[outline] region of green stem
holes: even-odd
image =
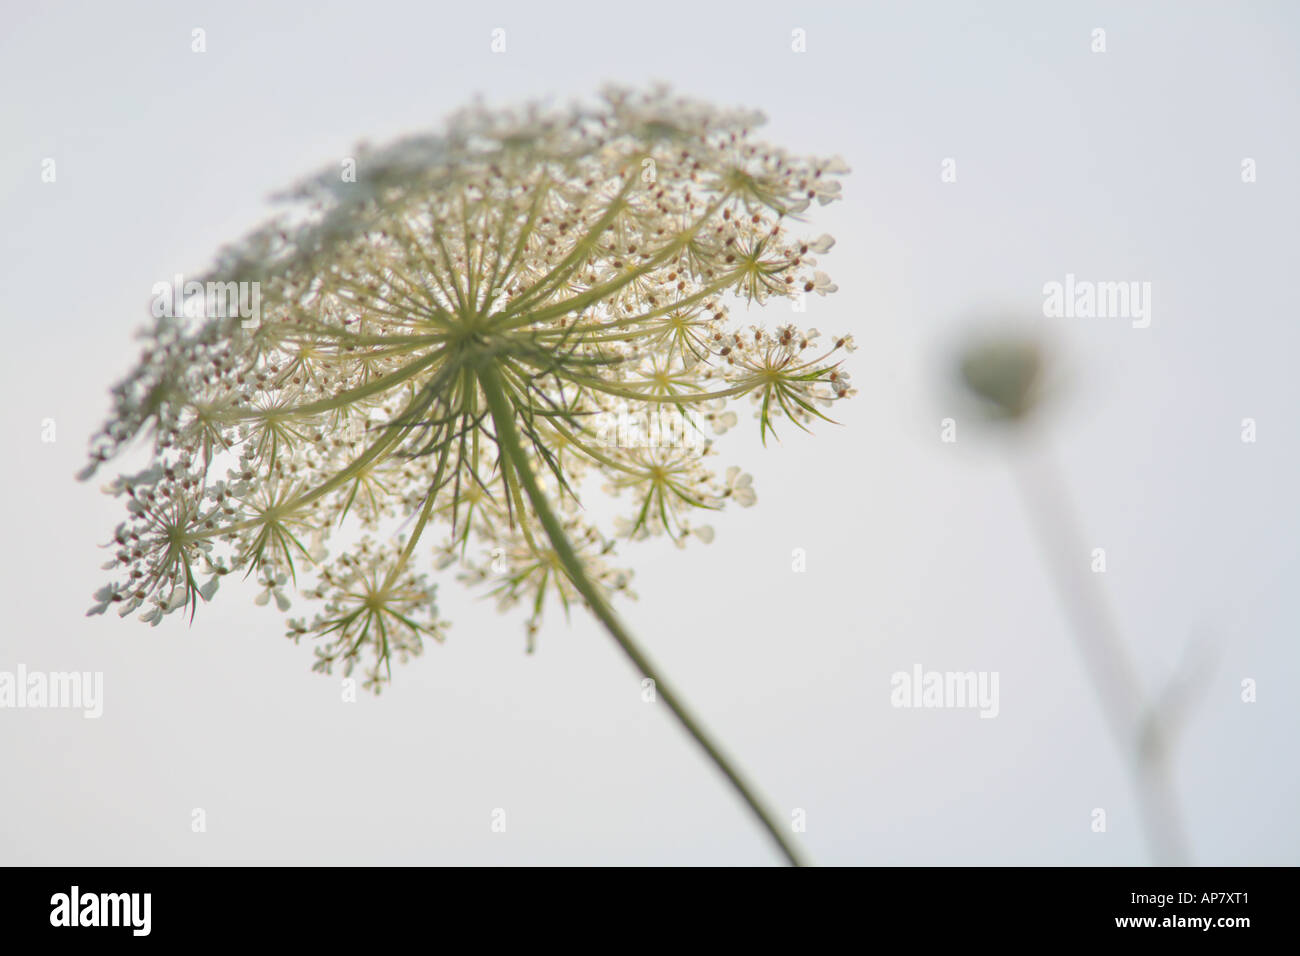
[[[1134,775],[1147,843],[1157,865],[1188,865],[1191,856],[1170,764],[1171,744],[1162,728],[1160,714],[1149,708],[1138,671],[1124,644],[1115,614],[1090,572],[1080,570],[1080,555],[1088,554],[1074,504],[1049,448],[1044,444],[1033,461],[1015,462],[1023,498],[1076,636],[1076,643],[1111,730]]]
[[[786,837],[776,819],[762,803],[753,789],[662,677],[634,640],[604,596],[589,578],[582,562],[573,548],[537,479],[514,422],[514,409],[507,396],[496,368],[486,362],[479,372],[479,380],[489,406],[502,459],[503,478],[507,468],[513,471],[522,486],[566,573],[593,612],[640,673],[654,681],[656,692],[685,729],[724,775],[768,833],[791,865],[805,865],[796,848]]]

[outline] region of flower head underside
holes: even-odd
[[[318,670],[361,668],[374,689],[390,678],[390,665],[444,636],[430,575],[454,565],[506,605],[528,607],[530,642],[548,597],[568,605],[577,595],[529,505],[516,459],[504,455],[485,386],[508,401],[531,474],[561,506],[566,535],[603,593],[627,593],[630,574],[610,564],[618,541],[666,534],[679,542],[713,536],[697,516],[755,498],[748,474],[711,468],[716,437],[737,422],[732,402],[751,401],[764,439],[782,419],[806,428],[853,391],[841,362],[853,340],[787,325],[739,327],[728,305],[827,294],[837,289],[817,263],[833,240],[798,233],[806,209],[839,198],[842,161],[799,158],[753,140],[754,113],[720,111],[657,91],[642,95],[612,89],[596,108],[466,111],[444,132],[358,153],[354,183],[330,169],[287,194],[297,209],[221,254],[211,279],[259,284],[262,309],[255,325],[229,316],[160,318],[146,334],[148,347],[138,367],[115,389],[113,415],[92,442],[87,477],[141,435],[151,443],[152,465],[109,485],[129,512],[111,540],[113,581],[98,592],[93,611],[142,612],[150,623],[208,599],[226,573],[257,577],[260,603],[285,608],[300,596],[318,606],[313,615],[289,620],[289,636],[315,638]],[[592,472],[627,507],[616,527],[596,528],[580,506],[577,490]],[[681,422],[673,442],[622,441],[608,423],[618,418]],[[328,548],[351,522],[356,537],[335,555]]]

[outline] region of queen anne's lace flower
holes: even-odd
[[[93,614],[117,604],[124,615],[142,608],[149,623],[211,597],[218,579],[235,570],[260,582],[257,603],[286,610],[293,591],[321,608],[290,621],[289,636],[316,638],[317,670],[364,665],[370,687],[388,680],[390,661],[420,654],[425,640],[444,636],[427,573],[459,563],[464,580],[483,583],[503,606],[527,606],[530,644],[549,596],[564,606],[629,591],[630,574],[610,565],[615,541],[666,534],[679,543],[714,536],[694,513],[755,503],[751,477],[732,466],[721,478],[710,466],[714,439],[738,421],[728,402],[751,396],[765,439],[780,415],[805,428],[831,403],[854,394],[839,361],[853,343],[789,326],[736,328],[726,300],[758,303],[837,291],[813,257],[831,250],[832,237],[801,238],[799,213],[839,197],[843,161],[800,158],[752,139],[759,115],[718,110],[669,96],[610,90],[598,108],[461,113],[442,136],[415,137],[358,154],[356,183],[329,169],[286,194],[295,210],[222,253],[210,281],[260,283],[261,319],[249,328],[238,317],[158,319],[138,367],[115,389],[113,415],[92,442],[86,477],[140,434],[152,440],[154,464],[108,489],[126,499],[128,516],[112,539],[114,581],[96,593]],[[590,471],[628,508],[608,534],[592,526],[577,504],[577,489]],[[630,414],[648,421],[668,411],[685,423],[670,441],[620,442],[612,417]],[[324,549],[332,530],[351,524],[363,537],[331,558]],[[432,526],[446,529],[434,548]]]

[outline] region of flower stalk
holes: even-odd
[[[1153,858],[1159,865],[1185,865],[1191,858],[1171,766],[1171,743],[1163,700],[1150,705],[1138,671],[1123,639],[1117,618],[1093,574],[1080,573],[1077,556],[1086,553],[1077,512],[1045,436],[1033,434],[1031,418],[1041,404],[1045,389],[1045,355],[1039,343],[1019,335],[1002,335],[972,344],[961,358],[960,372],[966,386],[980,401],[984,415],[1020,431],[1025,444],[1012,452],[1012,466],[1018,480],[1026,513],[1037,535],[1090,681],[1099,699],[1107,725],[1132,773],[1138,794],[1144,835]]]
[[[503,390],[499,375],[490,364],[479,369],[479,381],[491,411],[496,438],[502,457],[502,471],[509,469],[522,486],[535,513],[570,580],[587,602],[590,609],[642,676],[653,680],[657,696],[664,701],[683,728],[695,741],[726,778],[775,843],[787,861],[794,866],[804,866],[802,855],[783,832],[776,819],[738,769],[734,766],[638,645],[601,592],[588,578],[583,563],[575,552],[536,477],[514,423],[514,409]]]
[[[377,693],[392,681],[393,665],[446,638],[431,574],[451,570],[466,584],[485,584],[501,610],[527,607],[526,648],[531,653],[547,606],[587,605],[755,814],[791,863],[799,856],[753,790],[660,676],[613,610],[613,596],[631,598],[631,571],[613,565],[619,545],[664,535],[680,547],[714,538],[698,516],[757,502],[751,478],[736,465],[714,470],[715,440],[739,422],[729,403],[749,399],[764,442],[781,421],[809,431],[833,404],[855,394],[842,360],[854,347],[851,335],[822,339],[816,329],[733,325],[729,307],[829,295],[837,287],[816,265],[835,240],[797,234],[807,209],[839,198],[843,160],[795,156],[751,138],[762,117],[652,93],[608,90],[597,108],[471,111],[453,118],[444,135],[411,137],[378,150],[360,150],[355,182],[328,168],[284,196],[294,210],[221,253],[206,286],[258,288],[259,316],[156,313],[140,363],[113,391],[113,414],[93,440],[84,479],[143,436],[152,444],[150,467],[115,479],[106,490],[125,499],[127,515],[110,540],[112,581],[97,592],[90,613],[140,614],[149,624],[212,599],[220,580],[237,571],[262,585],[255,603],[284,611],[304,597],[317,613],[287,620],[287,637],[313,641],[318,673],[363,671],[365,687]],[[576,491],[592,475],[627,508],[608,530],[597,525]],[[679,418],[681,440],[625,440],[615,421]]]
[[[1136,667],[1122,639],[1116,616],[1100,590],[1077,569],[1077,555],[1085,553],[1075,506],[1045,441],[1031,460],[1013,462],[1023,502],[1074,632],[1076,646],[1101,705],[1108,728],[1133,776],[1146,841],[1154,863],[1164,866],[1184,866],[1192,862],[1180,803],[1172,777],[1171,746],[1159,710],[1146,704],[1148,697]]]

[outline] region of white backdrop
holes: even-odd
[[[6,0],[0,42],[0,323],[0,416],[5,442],[0,669],[103,671],[105,713],[0,709],[0,864],[453,863],[771,864],[777,858],[734,798],[591,620],[551,615],[534,656],[524,655],[523,624],[447,580],[439,590],[452,638],[401,670],[383,698],[342,704],[337,680],[310,674],[311,651],[285,641],[280,616],[251,602],[257,587],[229,582],[189,627],[178,613],[157,629],[113,616],[85,618],[120,504],[73,480],[114,383],[132,364],[153,283],[202,270],[215,250],[264,218],[268,194],[369,141],[432,127],[479,92],[495,103],[591,95],[603,82],[666,82],[692,96],[767,112],[765,138],[798,152],[846,157],[845,201],[811,214],[839,243],[822,261],[841,291],[810,303],[807,323],[858,339],[849,367],[861,394],[836,409],[842,425],[760,447],[756,425],[727,434],[723,452],[755,476],[759,505],[715,519],[717,540],[679,552],[664,541],[623,548],[641,600],[622,606],[630,626],[782,814],[806,811],[803,845],[819,864],[1146,863],[1133,795],[998,448],[959,416],[957,443],[940,442],[948,356],[975,316],[1016,311],[1057,344],[1065,387],[1051,429],[1091,546],[1107,549],[1106,588],[1149,686],[1159,686],[1198,633],[1221,649],[1179,743],[1176,775],[1197,863],[1300,863],[1297,727],[1297,327],[1291,281],[1297,257],[1297,9],[1292,3],[1226,4],[819,4],[311,3],[28,4]],[[923,667],[1000,673],[1000,715],[891,708],[890,674]],[[1152,282],[1152,323],[1041,316],[1042,286],[1065,277]],[[207,53],[191,53],[192,29],[206,30]],[[1091,831],[1093,808],[1107,810],[1107,832]],[[57,160],[57,182],[41,182],[43,159]],[[792,549],[806,550],[807,572],[791,572]],[[1245,678],[1257,680],[1258,702],[1241,702]],[[492,29],[505,29],[506,52],[490,52]],[[1242,159],[1256,160],[1257,182],[1242,183]],[[1255,444],[1239,437],[1246,417],[1258,422]],[[507,811],[507,832],[491,832],[494,809]],[[1106,30],[1106,53],[1091,52],[1094,28]],[[191,831],[193,809],[206,811],[207,832]],[[955,159],[956,183],[940,180],[944,159]]]

